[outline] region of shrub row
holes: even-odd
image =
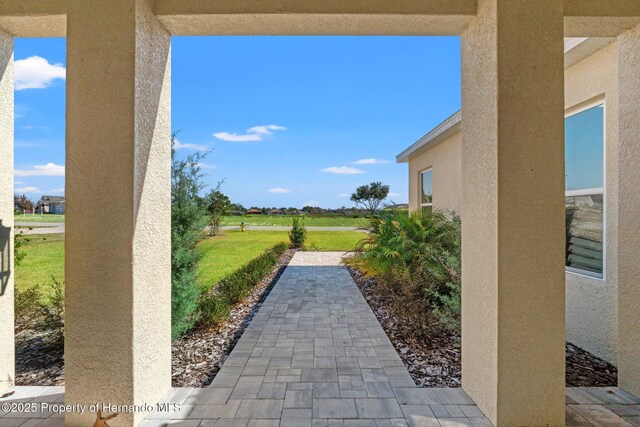
[[[218,324],[226,319],[230,310],[233,306],[241,301],[250,293],[251,289],[270,273],[277,263],[280,256],[288,249],[288,245],[283,242],[271,248],[222,280],[209,291],[202,294],[198,301],[198,315],[200,323],[210,325],[214,325]]]

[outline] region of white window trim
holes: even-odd
[[[597,188],[565,191],[565,197],[579,196],[584,195],[599,194],[603,194],[603,263],[602,274],[594,273],[583,270],[565,266],[565,270],[567,274],[585,277],[591,279],[601,282],[606,282],[607,278],[607,182],[607,109],[605,96],[603,95],[573,106],[565,111],[565,119],[572,116],[601,105],[603,109],[603,188]]]
[[[433,169],[434,168],[430,167],[419,172],[419,181],[420,185],[419,192],[419,197],[421,209],[423,207],[432,207],[433,205]],[[424,203],[422,202],[423,190],[423,174],[429,172],[431,172],[432,180],[432,193],[431,197],[432,201],[431,203]]]

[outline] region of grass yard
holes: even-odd
[[[247,225],[256,226],[292,226],[292,215],[245,215],[243,216],[225,216],[223,219],[223,225],[230,226],[239,226],[242,221]],[[345,217],[333,217],[311,216],[304,216],[304,225],[318,227],[367,227],[369,224],[369,219],[362,217],[357,218]]]
[[[16,214],[14,218],[15,218],[15,222],[34,222],[57,223],[64,223],[65,219],[65,215],[51,214],[38,214],[32,215]]]
[[[52,234],[48,235],[31,235],[27,237],[29,241],[20,249],[27,253],[21,264],[16,268],[15,277],[15,287],[22,290],[37,284],[45,284],[51,282],[52,275],[59,281],[64,281],[64,234]]]
[[[199,247],[203,256],[199,267],[200,281],[203,286],[209,287],[279,242],[288,242],[288,231],[260,231],[252,230],[247,232],[233,231],[227,231],[222,235],[209,238],[200,243]],[[64,234],[53,234],[49,235],[30,235],[29,240],[22,249],[27,255],[20,266],[16,269],[15,282],[17,288],[22,290],[36,284],[44,284],[50,282],[52,274],[59,281],[64,281]],[[309,250],[334,251],[349,251],[354,249],[359,241],[365,237],[365,233],[352,231],[310,231],[308,235],[306,245]]]
[[[253,230],[244,232],[235,231],[226,231],[223,235],[212,237],[200,243],[200,249],[203,256],[199,268],[200,282],[206,289],[217,283],[226,276],[233,272],[253,258],[257,257],[265,250],[280,242],[289,242],[287,231],[259,231]],[[359,241],[365,237],[365,233],[350,231],[318,231],[308,233],[306,245],[308,249],[330,251],[349,251],[354,249]]]

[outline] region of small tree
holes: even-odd
[[[216,188],[211,190],[206,197],[207,209],[210,219],[210,235],[216,235],[219,233],[223,216],[231,214],[232,206],[229,197],[222,193],[220,190],[222,182],[219,182]]]
[[[16,211],[20,212],[21,214],[24,210],[29,211],[34,210],[35,207],[32,201],[24,194],[20,195],[14,195],[14,203]]]
[[[303,222],[297,218],[295,216],[293,219],[292,227],[289,233],[289,236],[291,244],[294,248],[300,248],[303,246],[306,239],[306,229]]]
[[[208,153],[195,153],[182,160],[176,158],[174,149],[175,133],[172,138],[171,193],[171,240],[172,276],[172,338],[175,339],[193,326],[195,322],[194,314],[197,307],[197,299],[201,292],[196,282],[197,272],[197,263],[200,257],[197,247],[198,242],[203,238],[203,230],[206,223],[207,213],[204,204],[198,194],[204,189],[203,178],[199,165],[202,160]]]
[[[384,185],[380,182],[372,182],[371,184],[358,187],[355,192],[351,194],[350,200],[361,206],[368,211],[371,215],[375,215],[382,201],[388,196],[390,189],[389,185]]]

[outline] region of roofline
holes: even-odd
[[[438,125],[412,145],[396,156],[396,163],[406,163],[413,154],[423,149],[432,147],[454,135],[461,130],[461,110],[458,111]],[[570,38],[565,38],[564,45],[565,69],[590,56],[601,49],[616,41],[616,39],[611,37],[593,37],[589,38],[581,37],[574,37]]]
[[[434,146],[461,131],[461,110],[459,110],[439,124],[415,143],[396,156],[396,163],[406,163],[411,155],[424,148]]]

